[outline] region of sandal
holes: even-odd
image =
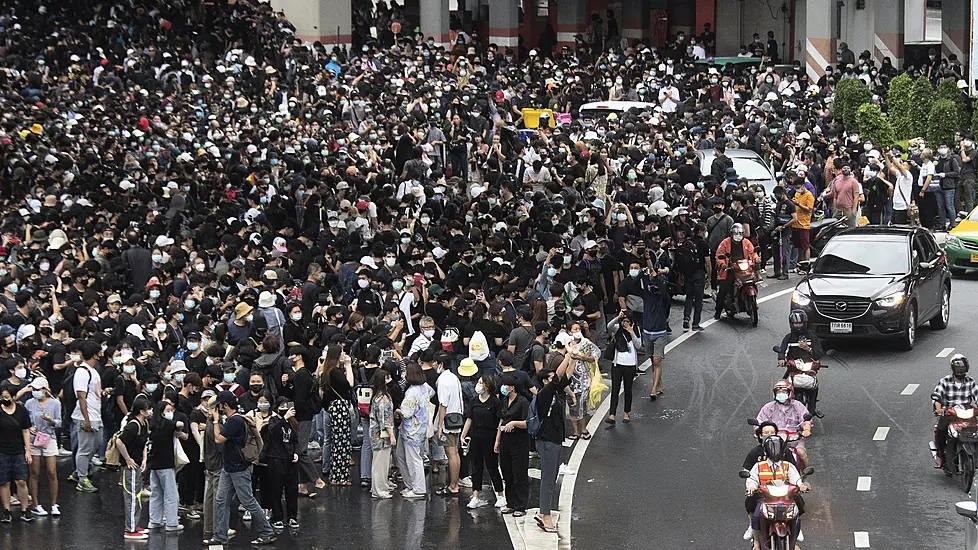
[[[625,423],[630,423],[630,419],[629,417],[625,417],[621,420]]]
[[[534,519],[539,526],[543,527],[544,525],[544,523],[542,519],[539,515],[535,515],[534,518]]]
[[[574,435],[568,436],[569,441],[570,440],[575,441],[579,439],[580,437],[580,436],[576,434],[572,434]]]
[[[521,510],[516,510],[511,513],[515,517],[524,517],[526,514],[526,512]]]
[[[592,434],[591,434],[588,432],[584,432],[580,437],[585,440],[589,440],[592,438]]]
[[[612,417],[607,417],[609,418],[606,418],[605,422],[612,425],[616,424],[616,419]]]
[[[539,522],[538,526],[544,531],[548,533],[557,533],[557,527],[555,526],[551,526],[549,527]]]
[[[435,495],[439,495],[441,496],[446,495],[448,491],[446,487],[437,488],[434,492]]]
[[[501,511],[502,514],[512,514],[516,511],[508,507],[504,507]]]

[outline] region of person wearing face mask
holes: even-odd
[[[234,308],[233,314],[227,323],[229,340],[233,342],[243,340],[248,338],[252,331],[254,318],[254,307],[246,302],[240,302]]]
[[[57,440],[56,429],[61,427],[61,403],[51,395],[47,378],[37,377],[31,383],[32,398],[25,403],[25,408],[30,415],[31,421],[31,455],[29,488],[32,501],[35,505],[30,509],[35,516],[46,516],[50,513],[40,504],[38,488],[42,465],[46,473],[51,501],[50,514],[55,517],[60,516],[58,500],[57,458],[59,454]]]
[[[937,462],[935,467],[950,471],[945,455],[945,451],[948,434],[948,427],[955,416],[946,413],[949,408],[960,407],[972,408],[978,405],[978,385],[973,378],[968,375],[970,365],[967,357],[961,354],[954,354],[949,360],[951,373],[943,377],[935,388],[931,395],[935,415],[939,417],[935,431],[935,441],[937,449]]]
[[[789,447],[796,449],[801,467],[807,466],[807,453],[805,449],[805,439],[811,435],[811,421],[804,418],[809,412],[807,406],[793,398],[794,389],[790,381],[782,379],[774,383],[773,390],[774,399],[763,406],[758,413],[756,418],[759,425],[765,422],[774,422],[781,430],[802,434],[798,440],[787,443]]]
[[[150,473],[150,493],[148,530],[164,527],[167,532],[183,531],[183,525],[178,523],[179,517],[178,507],[179,503],[175,469],[174,437],[184,441],[188,438],[187,433],[183,431],[184,423],[173,419],[177,408],[165,399],[156,404],[149,426],[150,431],[147,452],[147,468]]]
[[[145,396],[140,396],[133,401],[130,411],[126,416],[123,428],[114,442],[120,455],[121,483],[123,490],[124,527],[124,539],[129,540],[146,540],[150,536],[144,530],[138,527],[142,505],[139,495],[143,490],[143,477],[140,471],[147,467],[146,444],[149,437],[149,420],[152,414],[151,405]]]
[[[462,446],[467,446],[472,472],[473,492],[467,508],[474,509],[487,505],[488,501],[482,498],[482,473],[487,467],[493,489],[496,493],[495,507],[500,508],[506,507],[506,499],[503,493],[503,483],[499,471],[496,444],[501,408],[500,402],[496,395],[496,384],[493,376],[483,376],[475,385],[476,398],[469,401],[465,411],[465,421],[461,434]]]
[[[855,227],[858,220],[858,207],[863,200],[862,187],[853,174],[850,164],[846,162],[842,165],[841,173],[832,182],[830,188],[823,193],[823,197],[833,199],[833,218],[844,218],[848,227]]]
[[[287,516],[289,529],[298,529],[298,455],[295,450],[298,439],[298,424],[294,417],[296,413],[286,397],[279,397],[275,404],[274,414],[270,415],[263,425],[261,433],[263,442],[268,442],[263,450],[266,460],[266,480],[261,492],[264,507],[271,510],[270,522],[274,529],[284,529]],[[285,497],[285,506],[283,511],[282,500],[283,492]]]
[[[955,194],[958,186],[961,163],[959,154],[951,154],[949,141],[941,141],[938,150],[938,157],[935,169],[940,180],[940,186],[941,190],[937,197],[939,224],[938,229],[943,230],[952,224],[956,214],[955,205]]]
[[[962,139],[959,144],[958,150],[955,154],[959,157],[960,164],[959,181],[955,196],[956,204],[956,211],[960,211],[971,212],[975,205],[975,179],[976,169],[975,165],[976,157],[976,153],[973,141],[968,138]]]
[[[20,501],[22,521],[29,522],[33,521],[34,515],[29,506],[27,481],[28,477],[28,468],[34,460],[31,454],[32,428],[31,417],[28,411],[14,399],[13,389],[5,381],[0,387],[0,499],[3,510],[1,519],[5,523],[10,523],[12,518],[10,509],[11,503],[11,485],[15,485],[18,500]]]
[[[717,261],[718,281],[714,319],[719,319],[726,306],[726,299],[733,290],[734,276],[728,272],[739,260],[746,259],[752,261],[756,266],[760,259],[750,241],[745,238],[744,229],[740,224],[735,224],[731,231],[731,236],[722,242],[715,255]]]

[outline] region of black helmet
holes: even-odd
[[[807,314],[802,310],[792,310],[789,315],[789,323],[793,329],[798,329],[807,328],[808,322]]]
[[[763,443],[763,449],[767,458],[772,461],[778,461],[782,460],[785,447],[785,442],[779,435],[774,435],[766,438]]]
[[[964,374],[968,372],[970,367],[968,359],[964,355],[960,354],[955,354],[950,357],[950,364],[952,372],[956,374]]]

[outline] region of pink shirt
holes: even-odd
[[[861,186],[856,178],[852,176],[846,177],[840,174],[833,183],[832,190],[834,201],[834,205],[837,210],[842,210],[848,212],[854,212],[858,203],[858,198],[861,193]]]

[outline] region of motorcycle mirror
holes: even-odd
[[[829,349],[824,352],[825,357],[826,356],[835,356],[836,352],[836,350],[834,349]]]
[[[808,476],[813,474],[815,471],[813,467],[809,466],[802,470],[802,475]]]
[[[773,345],[772,351],[777,354],[781,354],[781,350],[779,346],[775,345],[774,347]]]
[[[741,470],[739,473],[739,477],[743,479],[747,479],[750,477],[750,473],[749,472],[745,470]]]
[[[811,261],[809,260],[802,260],[797,263],[798,268],[802,271],[806,273],[810,271],[811,267]]]
[[[809,421],[812,419],[812,415],[810,413],[806,413],[803,418],[804,418],[805,421]]]
[[[759,425],[759,422],[754,418],[750,418],[746,421],[748,425],[757,426]]]

